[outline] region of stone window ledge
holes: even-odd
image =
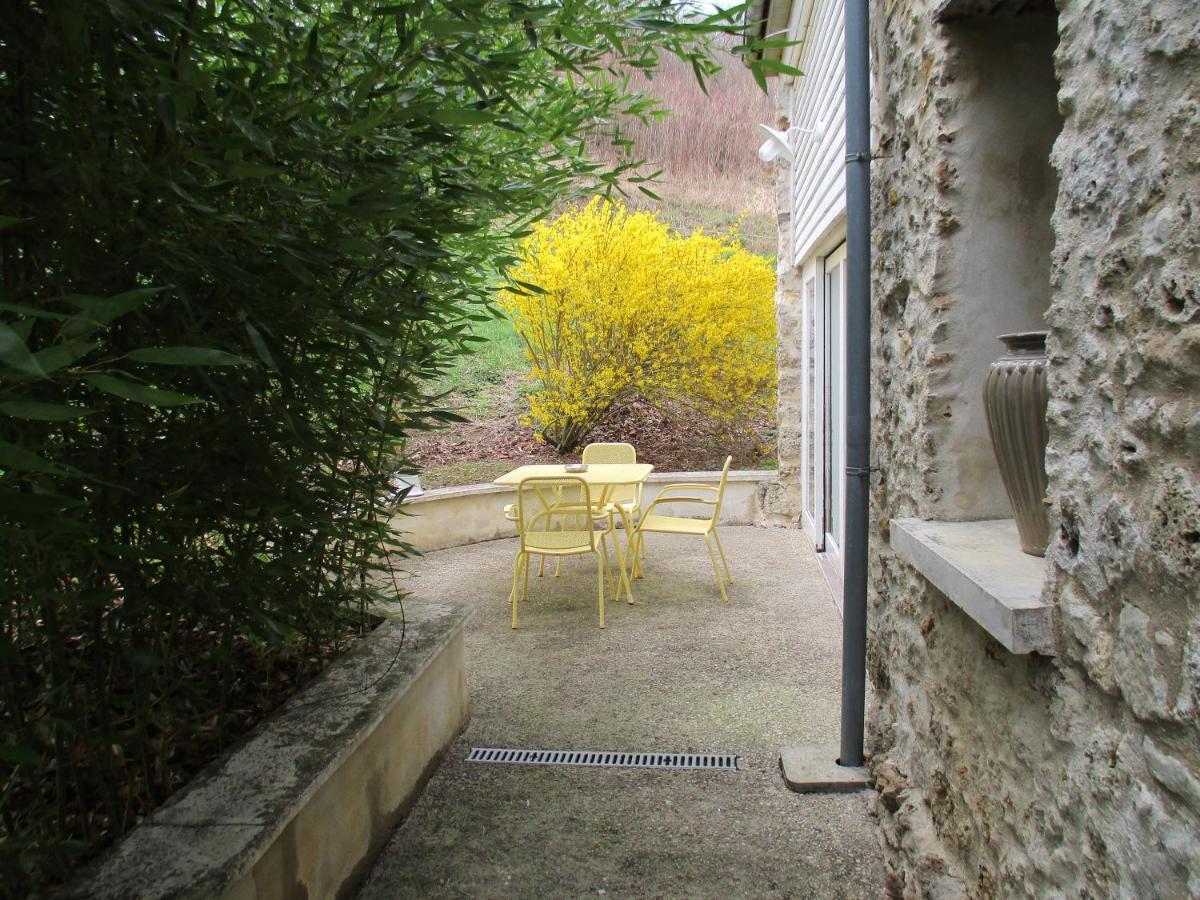
[[[910,517],[890,521],[890,543],[895,552],[1013,654],[1041,653],[1051,655],[1053,646],[1051,609],[1040,599],[1045,560],[1021,552],[1015,522],[1010,519],[967,522],[933,522]]]

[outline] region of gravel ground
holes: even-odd
[[[841,622],[813,555],[798,531],[729,527],[721,531],[735,576],[728,607],[720,602],[702,539],[650,534],[645,578],[633,584],[637,604],[607,603],[607,630],[597,629],[594,561],[586,556],[563,562],[561,577],[533,578],[517,632],[509,628],[508,592],[515,540],[444,550],[410,562],[404,586],[415,594],[477,606],[466,633],[472,720],[382,853],[360,892],[362,898],[559,897],[877,897],[883,895],[883,864],[878,838],[867,812],[869,795],[798,795],[785,788],[777,763],[783,745],[837,742]],[[467,764],[471,746],[737,753],[742,771],[727,773]]]

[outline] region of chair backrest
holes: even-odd
[[[581,461],[586,464],[634,464],[638,461],[635,447],[628,443],[613,442],[605,443],[589,443],[582,452]],[[638,488],[633,485],[620,485],[611,489],[607,498],[609,502],[623,502],[627,500],[640,500]]]
[[[627,443],[591,443],[586,446],[582,453],[582,462],[586,464],[633,464],[637,462],[637,456],[635,447]]]
[[[729,470],[732,462],[732,455],[728,456],[721,471],[721,478],[718,487],[713,513],[712,521],[716,523],[718,522]]]
[[[596,540],[590,513],[591,497],[588,483],[580,477],[552,477],[525,478],[517,485],[517,524],[523,550],[546,548],[563,551],[596,549]],[[561,501],[568,496],[571,502],[565,506]]]

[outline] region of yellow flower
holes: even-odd
[[[613,405],[637,396],[653,401],[676,398],[717,418],[743,422],[773,403],[775,383],[774,269],[769,261],[744,250],[733,235],[712,236],[699,229],[686,237],[675,234],[652,212],[630,212],[624,205],[595,198],[585,206],[570,210],[552,222],[538,224],[523,246],[521,263],[508,272],[514,286],[499,297],[524,341],[533,380],[541,380],[541,390],[530,395],[530,418],[541,437],[564,450],[578,446]],[[521,287],[516,282],[537,285],[538,292]]]

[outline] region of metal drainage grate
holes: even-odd
[[[501,748],[472,748],[467,762],[503,764],[590,766],[595,767],[641,767],[645,768],[738,771],[739,756],[731,754],[703,753],[674,753],[548,750]]]

